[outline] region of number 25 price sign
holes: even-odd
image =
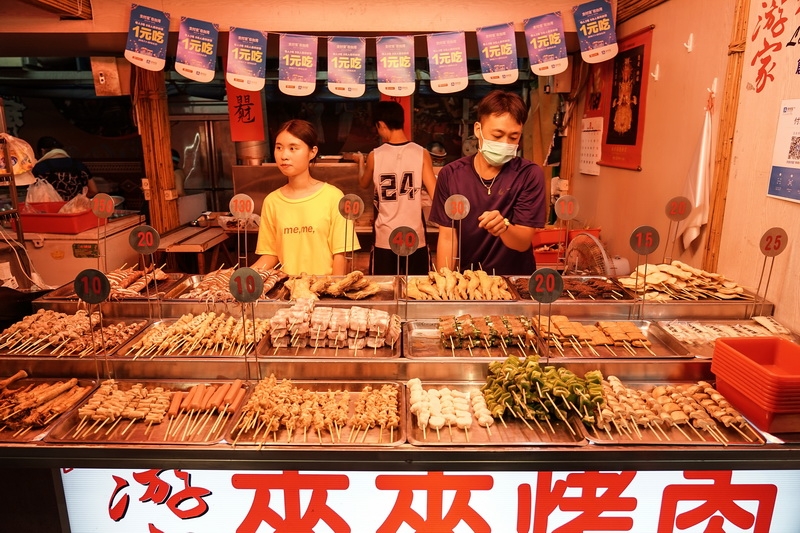
[[[762,236],[759,243],[759,248],[764,257],[758,285],[756,292],[757,300],[760,293],[761,286],[766,266],[767,258],[770,258],[770,267],[765,286],[764,294],[761,300],[761,307],[758,314],[763,314],[763,306],[766,301],[775,258],[783,252],[788,245],[788,234],[782,227],[774,227],[767,230]],[[756,307],[754,303],[753,310],[754,315]]]

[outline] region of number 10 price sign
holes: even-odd
[[[258,362],[256,341],[257,337],[254,304],[262,295],[264,288],[264,284],[263,279],[260,274],[253,269],[248,267],[243,267],[236,270],[231,276],[229,283],[229,289],[234,298],[242,304],[242,346],[247,346],[246,337],[248,331],[247,308],[249,308],[251,318],[249,323],[252,327],[251,332],[254,346],[253,352],[256,364],[258,379],[261,380],[261,370]],[[247,359],[247,352],[245,351],[246,378],[250,380],[250,369]]]
[[[92,269],[85,269],[78,274],[75,279],[73,285],[74,290],[79,299],[89,304],[90,310],[87,316],[89,321],[89,329],[92,333],[91,337],[95,356],[96,372],[98,380],[100,379],[100,371],[97,356],[99,346],[102,346],[103,352],[106,357],[105,361],[106,365],[106,376],[111,377],[110,370],[108,366],[106,346],[101,325],[103,320],[102,307],[99,305],[107,299],[110,293],[110,283],[105,274],[98,270]],[[99,312],[98,326],[100,338],[100,344],[95,343],[95,336],[91,308],[92,304],[98,304]]]

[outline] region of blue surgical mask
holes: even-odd
[[[516,156],[518,148],[518,144],[511,144],[492,140],[488,140],[483,137],[481,129],[480,134],[482,142],[479,151],[490,165],[495,166],[501,166],[508,162]]]

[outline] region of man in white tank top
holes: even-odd
[[[422,191],[423,187],[432,198],[436,183],[430,153],[421,146],[408,140],[403,130],[404,122],[404,109],[399,103],[392,101],[381,101],[373,107],[373,120],[383,144],[367,155],[366,164],[360,164],[359,184],[363,188],[372,188],[375,192],[377,207],[374,230],[375,243],[371,254],[370,273],[374,275],[393,275],[406,273],[405,258],[401,256],[398,269],[398,256],[391,251],[389,240],[391,232],[398,227],[406,226],[415,230],[419,239],[419,247],[408,259],[408,274],[425,275],[430,271],[429,253],[425,237],[425,224],[422,212]]]

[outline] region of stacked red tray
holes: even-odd
[[[762,430],[777,433],[800,431],[800,345],[779,337],[754,337],[717,339],[711,368],[717,379],[716,388],[743,414]]]

